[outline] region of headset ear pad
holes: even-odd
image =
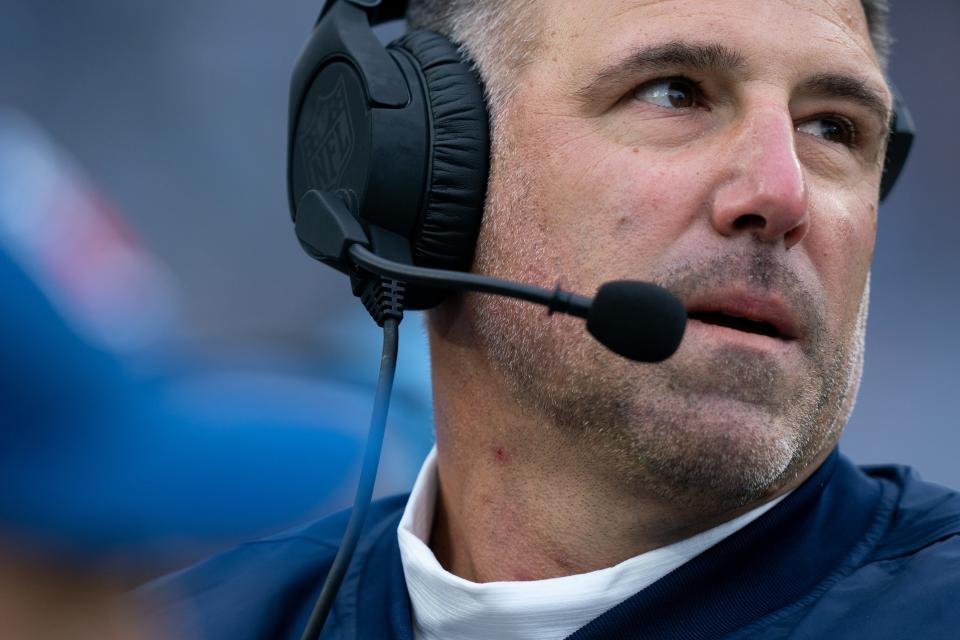
[[[466,271],[471,265],[484,206],[490,159],[489,122],[480,81],[464,60],[458,48],[445,37],[430,31],[417,30],[409,33],[389,45],[392,55],[409,55],[420,73],[429,108],[428,185],[420,221],[411,243],[414,263],[419,266]]]

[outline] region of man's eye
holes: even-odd
[[[633,98],[666,108],[679,109],[694,107],[697,101],[697,85],[692,81],[678,78],[657,80],[644,84],[633,91]]]
[[[853,146],[855,142],[855,130],[853,124],[845,119],[837,117],[821,117],[801,123],[796,127],[798,132],[804,133],[818,137],[831,142],[842,144],[846,146]]]

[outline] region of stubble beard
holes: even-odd
[[[861,374],[869,285],[865,286],[856,321],[832,334],[815,310],[824,307],[787,268],[761,249],[704,263],[679,265],[650,278],[680,295],[716,285],[735,275],[785,293],[794,307],[809,312],[803,372],[790,384],[782,363],[735,347],[717,349],[708,360],[675,358],[656,365],[633,363],[612,353],[591,339],[576,320],[554,316],[547,319],[534,308],[515,301],[472,295],[467,300],[475,332],[491,364],[502,376],[516,403],[526,411],[543,417],[540,436],[576,449],[597,471],[628,492],[638,492],[697,508],[730,510],[755,502],[793,480],[836,443],[853,406]],[[541,238],[530,190],[536,181],[519,170],[504,176],[502,168],[492,184],[475,266],[476,271],[531,281],[548,279],[560,272]]]

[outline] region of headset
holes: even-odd
[[[287,176],[289,206],[299,242],[309,255],[351,276],[352,289],[384,331],[384,353],[358,495],[347,531],[302,638],[318,636],[356,545],[370,499],[395,366],[397,327],[404,309],[427,309],[438,305],[451,290],[466,289],[517,297],[586,319],[588,331],[613,350],[635,360],[656,362],[672,355],[682,339],[686,310],[669,294],[645,283],[617,282],[604,284],[593,299],[556,289],[552,291],[468,273],[473,257],[486,194],[490,158],[489,121],[482,84],[460,48],[445,37],[426,30],[413,30],[384,47],[374,33],[372,26],[404,17],[407,0],[326,0],[312,33],[295,66],[290,89]],[[888,142],[879,198],[886,199],[904,168],[914,137],[914,124],[901,97],[895,92],[895,113]]]

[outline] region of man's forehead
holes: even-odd
[[[815,16],[840,28],[868,36],[869,31],[862,0],[599,0],[587,3],[576,0],[553,0],[543,15],[547,18],[553,16],[559,19],[552,24],[568,21],[583,24],[585,19],[601,19],[622,23],[626,20],[666,18],[672,20],[698,15],[715,16],[728,12],[735,13],[741,12],[756,18],[758,25],[762,26],[764,17],[777,14],[793,17],[801,13]]]
[[[860,0],[603,0],[587,3],[576,0],[557,0],[553,10],[544,14],[546,39],[544,43],[551,56],[562,55],[568,64],[581,68],[607,64],[626,50],[651,42],[704,41],[727,41],[732,48],[742,52],[747,60],[774,62],[779,57],[794,64],[801,60],[841,60],[860,66],[871,64],[881,74],[870,38],[866,17]]]

